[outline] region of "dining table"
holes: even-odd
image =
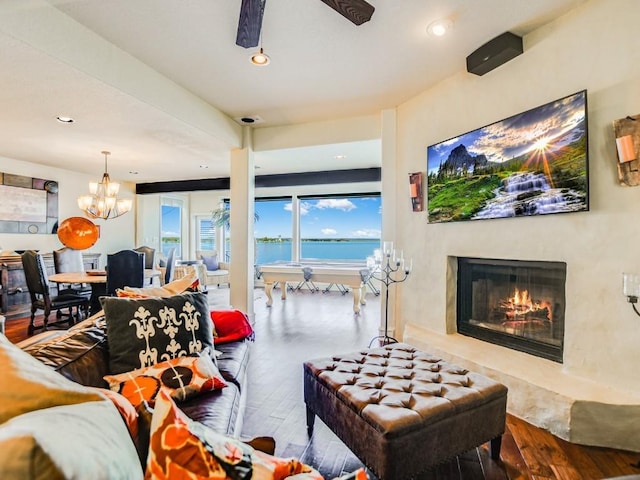
[[[59,284],[87,284],[91,286],[90,307],[89,311],[90,315],[94,315],[101,310],[100,297],[106,295],[107,272],[104,270],[90,270],[79,272],[70,272],[56,273],[48,276],[49,281]],[[152,279],[161,275],[160,270],[152,269],[145,269],[144,274],[145,279]]]

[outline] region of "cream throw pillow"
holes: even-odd
[[[10,342],[4,335],[0,334],[0,424],[12,418],[25,413],[54,406],[76,404],[90,401],[103,400],[102,396],[81,385],[67,379],[42,363]]]
[[[117,410],[108,400],[71,405],[67,405],[30,412],[16,417],[0,426],[0,479],[38,480],[78,479],[97,480],[142,480],[143,474],[137,453],[128,431]]]
[[[196,281],[198,280],[197,274],[194,269],[188,273],[188,274],[181,278],[172,282],[168,283],[161,287],[154,286],[138,288],[125,286],[123,291],[153,297],[166,297],[182,293]]]

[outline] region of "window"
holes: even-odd
[[[254,227],[256,263],[258,265],[280,261],[292,261],[292,214],[291,207],[292,203],[290,198],[278,198],[276,199],[256,199],[255,205],[256,221]]]
[[[182,200],[163,197],[161,201],[161,250],[165,259],[172,248],[176,248],[175,258],[182,258],[182,218],[183,204]]]
[[[316,260],[363,261],[372,254],[375,249],[380,248],[381,224],[381,198],[379,194],[300,197],[300,258],[307,260]]]
[[[280,261],[308,260],[335,261],[353,261],[364,262],[376,249],[380,248],[381,224],[381,198],[379,192],[370,194],[313,196],[300,197],[297,203],[299,212],[293,212],[295,204],[290,197],[266,198],[256,198],[254,206],[256,215],[254,227],[255,249],[255,264],[260,265]],[[299,233],[293,231],[294,215],[299,215]]]
[[[216,245],[216,231],[215,226],[211,219],[211,216],[205,216],[201,215],[196,217],[196,241],[197,243],[196,250],[217,250]]]

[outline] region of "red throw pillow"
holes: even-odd
[[[241,340],[247,338],[253,341],[254,337],[254,332],[250,324],[247,316],[244,312],[237,310],[213,310],[210,313],[214,326],[214,330],[216,334],[214,337],[214,344],[218,344]]]

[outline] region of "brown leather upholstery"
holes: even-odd
[[[107,264],[106,295],[115,295],[116,289],[122,289],[126,286],[133,287],[143,287],[144,277],[144,254],[133,250],[123,250],[113,254],[107,254]]]
[[[304,363],[304,396],[307,407],[307,425],[311,434],[315,414],[381,479],[398,479],[414,476],[435,465],[481,444],[501,436],[505,429],[507,387],[492,380],[443,361],[406,344],[393,344],[381,347]],[[493,455],[499,455],[499,441],[495,444],[497,451]]]
[[[67,330],[58,330],[40,334],[17,344],[23,349],[42,362],[72,381],[88,386],[108,388],[108,384],[102,377],[108,373],[108,349],[104,322],[96,324],[93,320],[88,319]]]
[[[109,354],[106,336],[106,325],[102,316],[94,316],[65,331],[53,331],[39,334],[17,344],[22,349],[71,380],[84,385],[108,388],[103,376],[108,374]],[[247,381],[246,371],[249,358],[250,342],[241,341],[215,346],[222,354],[217,359],[218,369],[229,385],[223,389],[199,395],[188,401],[180,403],[180,407],[189,417],[206,425],[218,432],[239,437],[241,433],[242,419],[245,403],[242,397]]]
[[[89,300],[86,296],[71,294],[67,294],[52,296],[46,269],[42,255],[32,250],[28,250],[21,255],[25,278],[29,291],[31,302],[31,315],[28,330],[30,336],[36,328],[48,328],[50,311],[59,311],[67,308],[69,313],[66,316],[61,314],[59,317],[73,325],[74,319],[73,309],[76,309],[75,319],[80,320],[81,318],[80,308],[87,314],[89,305]],[[44,317],[42,327],[36,327],[34,323],[35,315],[38,310],[44,310]]]

